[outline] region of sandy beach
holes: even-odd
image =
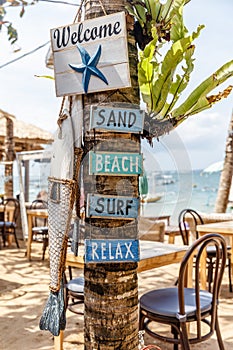
[[[48,331],[40,331],[38,326],[42,311],[48,296],[49,274],[48,256],[43,262],[41,259],[41,244],[37,243],[33,243],[32,248],[32,261],[28,262],[25,256],[25,251],[24,242],[20,241],[20,249],[15,248],[13,243],[12,248],[5,247],[0,250],[1,271],[0,284],[0,307],[1,311],[0,326],[0,350],[53,350],[53,336]],[[233,334],[232,330],[233,314],[233,295],[229,291],[228,285],[227,270],[226,271],[222,287],[219,314],[220,324],[225,346],[225,350],[233,350]],[[138,276],[139,284],[139,295],[150,289],[173,285],[176,279],[179,264],[174,264],[168,266],[140,273]],[[83,316],[74,314],[67,310],[67,326],[64,335],[64,350],[74,349],[79,350],[84,350],[83,329]],[[215,335],[210,339],[200,345],[192,346],[192,349],[198,349],[217,350],[218,347]],[[145,343],[150,344],[155,343],[160,346],[162,350],[172,350],[172,345],[156,342],[147,336],[145,336]]]

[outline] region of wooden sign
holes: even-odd
[[[128,239],[122,240],[118,240],[114,239],[106,240],[89,239],[85,241],[85,263],[121,262],[135,262],[139,261],[139,240],[132,240]]]
[[[117,196],[112,196],[92,194],[88,194],[87,197],[87,214],[86,212],[87,217],[100,217],[113,218],[118,219],[116,218],[132,219],[138,217],[139,199],[135,197]]]
[[[92,175],[128,175],[132,176],[133,175],[137,175],[142,173],[143,168],[142,161],[143,163],[142,155],[138,153],[121,153],[103,152],[95,151],[97,152],[89,151],[89,174]]]
[[[50,30],[52,47],[54,62],[55,82],[56,88],[56,95],[59,96],[89,93],[129,87],[131,86],[128,58],[127,36],[125,15],[124,11],[106,16],[87,20],[62,27]]]
[[[98,106],[91,106],[90,117],[90,129],[108,130],[109,131],[125,133],[143,133],[144,117],[144,110],[125,108],[119,108]]]

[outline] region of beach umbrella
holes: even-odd
[[[212,173],[219,172],[223,170],[223,161],[220,161],[216,162],[210,165],[202,171],[204,172],[202,173]]]

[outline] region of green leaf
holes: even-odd
[[[194,45],[191,45],[188,49],[184,56],[185,61],[186,63],[186,67],[182,67],[183,73],[183,75],[181,76],[177,74],[176,76],[176,80],[171,84],[171,87],[169,92],[173,97],[172,96],[172,100],[169,104],[165,104],[163,109],[160,113],[161,116],[166,117],[166,116],[172,109],[176,103],[180,96],[183,91],[184,91],[188,84],[190,79],[190,76],[194,68],[194,63],[193,65],[194,60],[192,57],[194,53],[195,47]]]
[[[203,98],[205,98],[209,92],[210,92],[229,78],[233,76],[233,60],[224,65],[213,74],[209,77],[196,88],[179,107],[172,112],[172,116],[176,118],[180,116],[187,116],[191,114],[195,114],[192,111],[200,109],[195,107],[199,102],[204,108],[203,102]]]
[[[195,32],[190,36],[181,39],[175,42],[165,56],[161,64],[161,71],[158,77],[158,79],[154,80],[154,83],[152,87],[153,101],[153,112],[159,113],[163,107],[165,103],[170,90],[171,85],[173,81],[173,77],[175,73],[177,67],[184,57],[186,52],[190,46],[192,42],[199,34],[203,26],[199,26],[196,33]]]
[[[171,35],[171,39],[172,41],[176,41],[188,34],[188,30],[187,29],[184,25],[183,20],[183,8],[186,3],[186,1],[184,0],[176,0],[171,11],[171,18],[172,22],[170,34]]]
[[[44,75],[39,76],[41,75],[34,75],[35,77],[40,78],[44,78],[54,80],[56,79],[52,76]]]
[[[8,40],[12,43],[10,44],[14,44],[17,40],[18,39],[18,35],[16,29],[10,24],[7,26]]]

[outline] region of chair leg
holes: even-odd
[[[6,247],[6,231],[4,226],[2,233],[3,247]]]
[[[177,328],[175,328],[171,326],[171,333],[173,334],[174,338],[174,339],[178,339],[178,333],[176,329]],[[173,350],[178,350],[178,344],[174,344],[173,346]]]
[[[66,289],[67,279],[65,273],[63,273],[63,278],[64,292],[64,296],[65,310],[67,310],[69,298],[68,293],[67,287]]]
[[[43,239],[43,249],[42,260],[44,260],[45,256],[46,249],[48,245],[48,238],[46,237],[44,238]]]
[[[185,322],[181,322],[180,324],[181,330],[180,334],[181,346],[182,350],[190,350],[190,348],[188,336],[187,327]]]
[[[19,245],[16,233],[15,229],[13,235],[14,233],[14,236],[17,248],[20,248]]]
[[[218,315],[216,315],[215,329],[216,331],[217,339],[219,347],[220,350],[225,350],[225,349],[222,338],[220,329],[218,319]]]
[[[232,292],[232,277],[231,273],[232,275],[231,266],[231,257],[229,257],[228,260],[228,267],[229,281],[229,291]]]
[[[145,316],[140,312],[140,309],[139,312],[139,330],[144,330],[144,326],[143,328]]]

